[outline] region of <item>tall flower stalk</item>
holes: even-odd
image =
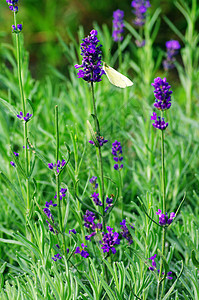
[[[12,32],[15,34],[16,38],[16,52],[17,60],[18,76],[20,95],[21,99],[22,111],[17,117],[23,121],[23,125],[24,129],[23,133],[24,137],[25,153],[25,163],[26,185],[26,210],[27,208],[26,218],[28,218],[30,214],[30,184],[29,180],[30,164],[30,160],[28,150],[28,144],[27,140],[28,136],[28,122],[31,116],[28,112],[28,114],[26,114],[26,102],[24,89],[22,75],[21,55],[20,48],[20,33],[22,29],[22,25],[17,23],[18,4],[18,0],[9,0],[5,1],[8,3],[10,9],[13,13],[14,17],[14,25],[12,25]]]
[[[123,22],[124,16],[124,11],[117,9],[119,10],[114,11],[113,14],[113,31],[112,36],[114,41],[118,43],[118,49],[119,65],[120,71],[122,67],[122,57],[121,42],[123,39],[123,35],[122,35],[124,31],[124,20]]]
[[[101,56],[102,52],[101,49],[102,45],[97,43],[101,42],[97,39],[97,34],[98,34],[96,30],[92,30],[89,36],[83,39],[83,43],[81,43],[81,54],[83,58],[81,65],[76,64],[75,67],[76,69],[80,69],[77,74],[78,78],[81,78],[91,84],[91,89],[93,109],[93,114],[95,126],[96,135],[96,139],[98,143],[96,146],[97,155],[98,159],[98,166],[100,177],[99,186],[100,194],[102,205],[102,218],[103,230],[105,230],[105,208],[104,185],[104,179],[103,168],[102,153],[101,148],[103,144],[107,142],[100,134],[100,127],[98,118],[95,98],[94,91],[94,83],[102,81],[101,77],[105,73],[102,68],[102,63]],[[90,141],[91,144],[96,144],[92,141]]]
[[[161,182],[162,196],[161,207],[162,211],[158,212],[159,216],[161,213],[160,220],[166,219],[167,213],[166,214],[165,186],[166,188],[165,179],[165,157],[164,152],[165,154],[164,147],[164,130],[168,127],[168,123],[166,123],[163,116],[165,111],[171,107],[171,96],[172,92],[170,89],[171,87],[166,80],[166,78],[162,79],[159,77],[154,79],[154,83],[151,84],[155,88],[154,92],[155,100],[154,106],[161,112],[161,116],[157,116],[155,111],[151,117],[153,127],[157,129],[161,130]],[[162,282],[162,295],[164,288],[164,276],[162,279],[163,267],[163,259],[161,259],[157,289],[156,299],[159,300],[160,286]],[[166,226],[162,226],[162,251],[163,257],[165,254],[166,231]],[[167,224],[163,222],[161,225]]]

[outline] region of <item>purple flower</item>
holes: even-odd
[[[107,203],[105,210],[105,212],[107,212],[109,208],[114,204],[112,204],[113,202],[113,198],[112,200],[113,195],[112,194],[110,199],[107,195],[106,201],[106,205]]]
[[[26,122],[28,122],[32,116],[32,114],[27,113],[26,116],[23,117],[23,114],[21,110],[19,114],[17,114],[17,117],[20,119],[22,119]]]
[[[170,270],[167,274],[167,277],[166,278],[170,280],[172,280],[174,278],[170,276],[172,273]]]
[[[13,152],[16,157],[20,156],[19,155],[19,153]]]
[[[159,224],[162,226],[166,225],[170,225],[173,221],[173,220],[176,216],[174,212],[170,213],[170,219],[168,216],[167,212],[164,214],[162,214],[162,212],[159,208],[157,213],[156,211],[157,216],[158,214],[159,216]]]
[[[126,225],[126,221],[125,219],[120,223],[122,231],[121,234],[129,243],[130,244],[134,243],[133,242],[132,237]],[[131,226],[129,227],[133,228],[135,227]]]
[[[90,33],[90,36],[86,37],[81,45],[81,54],[83,57],[82,64],[80,65],[76,64],[75,67],[77,69],[81,68],[84,70],[80,70],[77,74],[78,78],[83,78],[85,81],[90,82],[98,82],[102,80],[101,78],[103,74],[105,74],[104,70],[102,69],[102,65],[101,56],[102,52],[101,50],[102,44],[98,45],[99,41],[97,38],[97,34],[98,34],[96,30],[92,30]]]
[[[93,187],[93,189],[97,189],[98,187],[98,183],[96,183],[97,179],[98,178],[94,176],[93,175],[89,181],[92,185]]]
[[[176,40],[171,40],[166,42],[167,54],[166,60],[163,61],[163,66],[166,71],[168,71],[170,69],[174,68],[174,64],[175,60],[174,56],[176,56],[178,54],[179,50],[181,47],[178,41]]]
[[[159,110],[166,110],[170,108],[171,104],[171,97],[170,95],[174,92],[170,91],[170,89],[171,87],[166,80],[166,78],[162,79],[159,77],[158,77],[154,79],[154,83],[150,84],[155,88],[154,93],[154,95],[156,99],[155,102],[154,106]]]
[[[53,204],[52,200],[48,201],[50,202],[46,201],[45,206],[45,208],[43,210],[46,215],[48,218],[49,219],[54,223],[54,219],[50,209],[50,206],[55,207],[57,206],[57,204]],[[56,232],[54,230],[50,223],[46,220],[46,221],[48,224],[49,230],[54,233]]]
[[[56,164],[50,163],[48,163],[48,167],[51,169],[56,168],[57,173],[59,173],[63,168],[66,163],[67,162],[63,159],[61,163],[58,159],[57,164],[55,163]],[[60,189],[63,191],[64,190],[68,190],[66,189]],[[65,197],[63,195],[60,196]]]
[[[17,7],[18,0],[6,0],[7,4],[9,5],[9,9],[14,12],[18,12],[18,5]]]
[[[124,24],[123,20],[124,16],[124,12],[123,11],[118,9],[119,10],[114,11],[113,14],[113,32],[112,36],[115,42],[118,42],[123,40],[123,38],[122,34],[124,30],[123,27],[124,29]]]
[[[74,235],[75,234],[77,233],[75,229],[71,229],[73,230],[69,230],[69,234],[71,234],[71,231]]]
[[[153,254],[155,255],[147,259],[152,260],[152,267],[149,267],[149,270],[154,271],[156,268],[156,264],[155,259],[157,255],[158,254]]]
[[[76,254],[80,254],[82,257],[87,258],[89,255],[89,253],[83,249],[87,247],[87,246],[82,243],[81,246],[81,248],[79,247],[76,248],[75,252]]]
[[[90,235],[85,236],[85,239],[91,241],[91,237],[95,236],[96,234],[97,233],[93,231]]]
[[[97,141],[98,140],[100,147],[101,147],[106,143],[109,141],[103,138],[105,137],[101,136],[96,136]],[[89,143],[95,145],[94,141],[90,140]]]
[[[99,193],[95,193],[95,192],[91,195],[92,199],[97,206],[102,206],[102,203],[99,199]]]
[[[12,32],[19,33],[22,29],[22,24],[17,24],[17,28],[15,25],[12,25]]]
[[[17,24],[17,28],[19,32],[20,31],[22,30],[22,24]]]
[[[155,260],[157,255],[158,254],[154,254],[152,257],[148,258],[148,259],[152,261],[152,267],[149,267],[149,270],[154,271],[157,270],[158,273],[160,272],[159,268],[158,270],[155,268],[157,268]],[[166,278],[170,280],[171,280],[174,278],[170,276],[172,273],[170,270],[167,274],[167,277]],[[162,272],[162,275],[164,275],[164,272]]]
[[[116,140],[113,144],[112,142],[112,153],[114,157],[113,158],[115,162],[116,162],[118,163],[114,165],[114,169],[116,170],[121,169],[123,168],[123,164],[121,164],[122,160],[123,162],[122,149],[121,143]]]
[[[135,43],[137,47],[141,48],[145,46],[145,40],[139,41],[140,40],[135,40]]]
[[[62,198],[66,197],[66,194],[67,188],[61,188],[60,193],[59,191],[60,200],[62,200]],[[51,169],[53,168],[52,164],[47,164],[51,166],[48,167]],[[57,199],[57,192],[54,197],[54,199]]]
[[[14,167],[16,167],[15,163],[12,161],[9,163]]]
[[[147,8],[149,8],[151,5],[149,0],[133,0],[131,4],[132,7],[134,8],[133,13],[134,13],[136,18],[135,17],[134,24],[140,27],[142,27],[145,23]]]
[[[161,130],[165,130],[168,126],[168,123],[165,123],[164,119],[163,117],[161,121],[161,117],[158,117],[157,119],[157,115],[154,111],[152,117],[151,115],[151,120],[155,121],[155,122],[151,124],[156,128]]]
[[[58,258],[60,260],[62,258],[58,252],[57,254],[53,255],[55,256],[51,258],[55,261],[57,261]]]
[[[113,234],[113,228],[112,228],[109,226],[105,227],[107,228],[108,233],[106,233],[102,232],[102,240],[104,241],[100,241],[98,242],[102,245],[101,249],[103,249],[104,254],[105,252],[109,253],[111,250],[114,255],[116,252],[115,245],[119,245],[120,244],[119,233],[115,232]]]
[[[83,217],[84,222],[85,220],[84,226],[88,228],[91,228],[93,226],[94,222],[94,221],[96,218],[94,213],[88,210],[86,210],[86,213]]]

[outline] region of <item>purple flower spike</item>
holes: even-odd
[[[61,189],[59,193],[60,200],[62,200],[65,196],[66,198],[66,194],[67,188],[61,188]],[[53,168],[52,164],[48,164],[50,169],[54,169]],[[57,192],[54,197],[54,199],[57,199]]]
[[[174,55],[175,57],[178,54],[179,50],[181,47],[178,41],[176,40],[171,40],[166,42],[167,54],[166,60],[163,61],[163,66],[166,72],[167,71],[170,69],[172,69],[176,66],[174,65],[175,59]]]
[[[102,44],[98,45],[99,41],[97,38],[97,34],[98,34],[96,30],[92,30],[90,33],[90,36],[86,37],[81,44],[81,54],[83,57],[82,64],[80,65],[76,64],[75,67],[77,69],[82,68],[77,74],[78,78],[83,78],[85,81],[90,82],[98,82],[102,80],[101,78],[103,74],[105,74],[104,70],[102,69],[102,65],[101,56],[102,52],[101,50]]]
[[[57,254],[55,254],[54,257],[51,258],[55,261],[57,261],[58,258],[60,260],[62,258],[59,253]]]
[[[96,136],[97,141],[99,142],[99,146],[101,147],[106,143],[109,141],[103,138],[105,137],[101,136]],[[94,141],[90,140],[89,143],[95,145]]]
[[[126,221],[125,219],[121,222],[120,223],[122,231],[121,234],[129,243],[130,244],[134,243],[133,242],[132,237],[126,225]],[[134,228],[132,225],[131,228]]]
[[[18,12],[18,5],[17,7],[18,0],[6,0],[7,4],[9,5],[9,9],[14,12]]]
[[[92,198],[92,199],[97,206],[102,206],[102,203],[99,199],[99,192],[98,194],[94,192],[91,196]]]
[[[162,79],[159,77],[158,77],[154,79],[154,83],[150,84],[155,88],[154,93],[154,95],[156,99],[155,102],[154,106],[159,110],[166,110],[170,108],[171,106],[171,97],[170,95],[174,92],[170,91],[170,89],[171,87],[166,80],[166,78]]]
[[[124,24],[123,20],[124,16],[124,12],[123,11],[118,9],[119,10],[114,11],[113,14],[113,32],[112,36],[114,41],[117,42],[122,41],[123,39],[123,38],[122,34],[124,30],[123,27],[124,29]]]
[[[19,32],[20,31],[22,30],[22,24],[17,24],[17,28]]]
[[[19,153],[13,152],[16,157],[20,156],[19,155]]]
[[[166,124],[163,117],[161,121],[161,117],[158,117],[157,119],[157,115],[154,111],[152,117],[151,115],[151,120],[155,121],[155,122],[151,124],[156,128],[161,130],[165,130],[168,126],[168,121]]]
[[[167,277],[166,278],[170,280],[172,280],[174,278],[170,276],[172,273],[170,270],[167,274]]]
[[[32,116],[32,114],[27,113],[26,116],[23,117],[23,113],[20,111],[19,115],[18,113],[17,116],[19,119],[23,119],[25,122],[29,121]]]
[[[106,205],[105,212],[107,212],[109,208],[113,205],[113,198],[111,198],[115,196],[113,195],[112,194],[110,199],[107,195],[106,201],[107,207]]]
[[[71,231],[74,235],[75,234],[77,233],[75,229],[71,229],[73,230],[69,230],[69,234],[71,234]]]
[[[21,32],[22,30],[22,24],[17,24],[17,28],[15,25],[12,25],[12,32],[17,33]]]
[[[111,250],[114,255],[116,252],[115,245],[119,245],[120,244],[119,233],[115,232],[113,234],[113,228],[112,228],[109,226],[107,226],[107,229],[108,233],[102,233],[102,241],[98,242],[102,245],[101,249],[103,249],[103,252],[105,253],[107,252],[108,254]]]
[[[133,0],[131,4],[131,5],[133,8],[134,9],[133,12],[135,15],[135,20],[133,21],[136,26],[142,27],[145,23],[147,8],[149,8],[151,5],[149,0]]]
[[[153,254],[155,255],[147,259],[152,260],[152,267],[149,267],[149,270],[154,271],[156,268],[156,264],[155,259],[157,255],[158,254]]]
[[[114,161],[118,163],[116,164],[114,164],[114,169],[117,170],[119,169],[120,171],[123,167],[123,164],[121,164],[122,160],[123,162],[122,149],[121,143],[116,140],[113,144],[112,142],[112,152]]]
[[[12,161],[9,163],[14,167],[16,167],[15,163]]]
[[[159,208],[157,213],[156,211],[157,216],[158,214],[159,216],[159,224],[162,226],[166,225],[170,225],[173,221],[173,220],[176,216],[174,212],[173,211],[170,215],[170,218],[168,218],[168,216],[167,212],[164,214],[162,214],[162,212]]]
[[[83,244],[81,244],[81,248],[79,247],[76,248],[75,253],[76,254],[80,254],[82,257],[87,258],[89,255],[89,253],[83,249],[87,247],[87,246]]]
[[[66,163],[67,162],[63,159],[61,163],[58,159],[57,163],[53,164],[54,163],[48,163],[48,167],[51,169],[52,169],[56,168],[56,170],[58,174],[63,168]],[[61,190],[60,192],[62,193],[61,191],[66,190],[65,191],[68,189],[61,189]],[[65,197],[63,195],[59,195],[61,196]]]
[[[98,183],[96,183],[97,179],[98,178],[94,176],[93,175],[89,181],[91,183],[93,187],[94,190],[95,188],[95,191],[98,187]]]

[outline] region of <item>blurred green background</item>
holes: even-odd
[[[58,2],[53,0],[33,0],[23,1],[19,0],[19,6],[18,23],[23,23],[23,32],[25,39],[25,47],[30,54],[30,69],[33,76],[37,78],[41,78],[45,76],[48,71],[47,65],[51,65],[57,68],[64,73],[70,63],[64,56],[62,48],[58,41],[57,32],[66,43],[70,43],[69,30],[74,37],[77,37],[77,32],[79,25],[83,25],[86,34],[88,34],[93,27],[94,20],[100,25],[107,24],[112,32],[112,15],[114,10],[119,9],[124,10],[125,16],[125,20],[131,23],[133,18],[131,5],[131,1],[107,0],[94,1],[86,0],[59,0]],[[149,2],[152,4],[150,10],[152,14],[159,6],[162,11],[161,15],[167,15],[183,34],[186,27],[186,23],[184,18],[177,9],[172,0],[166,0],[162,1],[154,0]],[[0,24],[0,39],[1,43],[10,43],[12,40],[11,26],[13,23],[13,14],[9,9],[5,0],[1,1]],[[176,38],[174,34],[162,19],[159,34],[155,43],[165,51],[165,41],[174,38]],[[0,51],[1,59],[3,59],[2,51]]]

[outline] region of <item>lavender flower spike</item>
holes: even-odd
[[[17,114],[17,117],[20,119],[22,119],[26,122],[28,122],[32,116],[32,114],[28,113],[27,112],[26,116],[23,116],[23,114],[21,110],[19,114]]]
[[[147,8],[149,8],[151,5],[149,0],[133,0],[131,4],[132,7],[134,8],[133,13],[134,13],[136,18],[135,17],[134,24],[140,27],[142,27],[145,23]]]
[[[123,39],[123,38],[122,34],[124,30],[123,27],[124,29],[124,24],[123,20],[124,16],[124,12],[123,11],[118,9],[119,10],[114,11],[113,14],[113,32],[112,36],[114,41],[117,42],[122,41]]]
[[[116,232],[113,233],[113,228],[112,228],[109,226],[107,226],[107,229],[108,233],[102,233],[103,235],[103,241],[98,242],[102,245],[101,250],[102,248],[104,253],[107,252],[107,253],[111,250],[114,255],[116,252],[115,245],[119,245],[120,243],[119,234]]]
[[[14,12],[18,12],[18,5],[17,7],[18,0],[6,0],[7,4],[9,5],[9,9]]]
[[[95,30],[90,31],[90,36],[86,37],[81,44],[81,54],[83,57],[82,64],[80,65],[76,64],[75,67],[77,69],[81,68],[77,74],[78,78],[83,78],[85,81],[90,82],[98,82],[102,80],[101,78],[103,74],[105,74],[104,70],[102,69],[102,65],[101,56],[102,52],[101,50],[102,44],[98,45],[99,41],[97,37],[98,32]]]
[[[163,117],[161,121],[161,117],[158,117],[157,119],[157,115],[154,111],[152,117],[151,115],[151,120],[155,121],[156,122],[152,123],[153,127],[154,127],[161,130],[165,130],[168,126],[168,121],[166,124]]]
[[[180,48],[181,48],[180,43],[176,40],[171,40],[166,42],[167,54],[166,60],[163,61],[163,66],[166,71],[168,71],[170,69],[174,68],[174,64],[175,60],[174,55],[175,57],[178,53]]]
[[[123,164],[121,163],[123,160],[122,152],[122,148],[121,143],[116,140],[113,144],[112,142],[112,150],[113,158],[116,163],[114,166],[115,171],[116,170],[121,169],[123,168]]]
[[[173,211],[170,215],[170,219],[168,216],[167,212],[164,214],[162,214],[162,212],[159,208],[157,213],[156,211],[157,216],[158,214],[159,216],[159,224],[162,226],[166,225],[170,225],[173,221],[173,220],[176,216],[174,212]]]
[[[162,79],[159,77],[158,77],[154,79],[154,83],[150,84],[155,88],[154,93],[155,98],[155,102],[154,106],[159,110],[166,110],[170,108],[171,106],[171,96],[169,96],[173,93],[170,89],[171,87],[166,80],[166,78]]]

